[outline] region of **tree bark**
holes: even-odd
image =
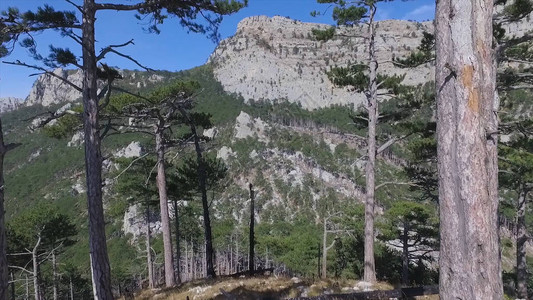
[[[5,220],[4,197],[4,181],[3,164],[5,155],[7,151],[6,147],[4,143],[2,124],[0,119],[0,300],[7,300],[8,282],[9,281],[8,276],[7,248],[6,234],[5,229]]]
[[[408,236],[409,230],[407,222],[408,221],[404,221],[403,224],[402,246],[402,285],[405,287],[409,285],[409,243],[408,245],[409,239],[409,234]]]
[[[249,189],[251,205],[250,210],[249,241],[250,245],[249,252],[249,265],[248,267],[250,275],[253,276],[254,274],[254,259],[255,253],[254,255],[255,241],[254,231],[255,217],[255,210],[254,205],[255,197],[255,193],[253,189],[253,186],[250,182],[249,187]]]
[[[53,279],[53,299],[56,300],[58,299],[57,277],[57,265],[55,249],[52,249],[52,261]]]
[[[72,277],[69,278],[70,292],[70,300],[74,300],[74,290],[73,286]]]
[[[34,294],[35,300],[41,300],[41,296],[39,284],[39,268],[38,255],[38,251],[41,241],[41,237],[39,233],[38,239],[32,251],[33,274],[33,278]]]
[[[322,266],[321,277],[322,279],[326,279],[327,277],[327,246],[326,247],[327,239],[327,218],[324,219],[323,229],[322,256]]]
[[[188,121],[194,140],[195,149],[197,157],[199,188],[201,193],[203,212],[205,243],[205,254],[206,276],[213,279],[216,275],[214,268],[213,259],[214,251],[212,241],[212,235],[208,200],[207,193],[207,177],[204,159],[203,158],[202,149],[200,145],[200,139],[197,133],[195,125],[185,110],[180,107],[180,112]]]
[[[110,268],[105,235],[105,223],[102,199],[102,158],[101,154],[98,115],[97,78],[97,71],[95,49],[95,0],[84,0],[83,11],[82,36],[83,44],[82,48],[83,54],[83,83],[82,87],[84,135],[85,141],[85,157],[87,192],[89,225],[89,241],[93,292],[95,299],[112,299]]]
[[[151,240],[150,219],[150,208],[148,202],[146,205],[146,217],[145,215],[146,221],[146,247],[147,257],[148,279],[148,286],[151,290],[155,287],[154,282],[153,263],[151,247]]]
[[[179,219],[178,212],[179,214],[178,207],[178,203],[176,199],[173,204],[174,204],[174,209],[175,227],[176,247],[176,263],[177,275],[176,280],[177,284],[181,284],[180,266],[181,262],[180,261],[181,256],[180,241],[180,232]]]
[[[495,99],[495,74],[492,44],[493,35],[492,26],[493,1],[441,0],[436,3],[436,69],[437,117],[440,230],[440,296],[442,300],[455,299],[503,299],[503,290],[499,247],[498,210],[497,122],[496,113],[498,109]]]
[[[366,163],[366,192],[365,215],[364,242],[364,281],[372,283],[376,282],[376,277],[374,253],[374,227],[375,193],[375,170],[376,148],[376,132],[378,113],[377,88],[377,72],[378,64],[375,55],[375,25],[373,21],[376,9],[374,5],[370,5],[369,30],[369,61],[370,65],[369,78],[369,85],[367,97],[368,103],[368,122],[367,153],[368,159]]]
[[[529,192],[524,186],[520,192],[518,200],[517,213],[516,247],[517,247],[516,253],[516,257],[517,281],[516,290],[517,298],[524,299],[528,299],[528,292],[527,285],[528,279],[526,255],[526,244],[528,240],[528,234],[525,219],[527,208],[527,193]]]
[[[156,178],[159,195],[161,220],[163,236],[164,254],[165,276],[165,281],[166,287],[173,287],[176,283],[174,273],[173,252],[172,247],[170,227],[170,221],[168,209],[167,191],[166,184],[165,163],[164,158],[165,150],[163,133],[162,129],[164,124],[158,124],[158,125],[155,131],[156,139],[157,165],[157,178]]]

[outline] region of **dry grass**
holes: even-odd
[[[179,287],[168,289],[155,289],[151,291],[146,290],[137,295],[135,299],[139,300],[158,299],[164,299],[175,300],[179,299],[202,300],[213,299],[218,300],[227,299],[224,294],[225,292],[238,299],[279,299],[296,297],[301,296],[304,291],[310,297],[322,295],[326,292],[333,293],[353,293],[359,281],[351,280],[333,280],[329,279],[312,282],[299,279],[293,279],[285,277],[250,277],[242,278],[220,277],[213,280],[206,279],[189,282]],[[381,282],[373,285],[372,289],[376,290],[389,290],[394,289],[392,285]],[[418,298],[421,300],[434,300],[439,298]]]
[[[272,297],[272,299],[279,298],[279,295],[289,297],[297,295],[297,286],[301,284],[284,277],[268,277],[236,278],[222,277],[212,280],[201,280],[190,282],[176,288],[148,291],[144,291],[135,298],[139,300],[158,299],[180,300],[189,298],[191,300],[226,299],[223,293],[229,293],[239,299],[248,299],[267,298]]]

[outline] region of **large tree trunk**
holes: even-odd
[[[89,225],[89,242],[93,291],[95,299],[112,299],[110,268],[106,242],[104,216],[102,198],[102,159],[100,147],[100,140],[98,118],[97,73],[95,50],[95,13],[94,0],[84,0],[82,32],[83,44],[83,68],[84,74],[82,92],[84,110],[83,115],[85,146],[85,159]]]
[[[440,296],[442,300],[455,299],[503,299],[503,293],[499,247],[498,212],[497,122],[496,115],[497,107],[495,101],[495,71],[493,66],[492,33],[492,23],[493,1],[441,0],[437,2],[436,21],[436,74],[439,193],[440,221]]]
[[[528,234],[525,221],[525,217],[527,209],[527,195],[528,191],[524,186],[520,192],[518,200],[517,214],[516,248],[517,246],[516,254],[517,284],[516,289],[517,297],[521,299],[528,299],[528,294],[527,285],[528,279],[526,255],[526,243],[528,239]]]
[[[250,217],[249,238],[249,258],[249,265],[248,267],[250,275],[253,276],[254,274],[254,259],[255,253],[254,255],[255,241],[254,229],[255,219],[255,207],[254,209],[255,194],[253,188],[253,186],[250,182],[249,187],[250,199],[251,203],[250,212]]]
[[[153,262],[151,247],[151,240],[150,219],[150,207],[148,203],[146,205],[146,212],[145,210],[146,216],[145,215],[146,221],[146,247],[147,257],[148,279],[148,286],[151,290],[155,287],[154,283]]]
[[[0,122],[0,300],[7,300],[8,280],[7,244],[6,242],[5,221],[4,198],[4,187],[3,164],[5,155],[7,151],[6,147],[4,143],[2,126],[1,119]]]
[[[365,215],[364,242],[364,280],[372,283],[376,282],[376,275],[374,253],[374,220],[375,198],[375,170],[376,148],[376,132],[378,113],[377,88],[377,72],[378,64],[375,55],[375,43],[374,39],[375,35],[373,18],[376,10],[375,6],[371,5],[370,8],[369,31],[369,57],[370,69],[369,76],[368,107],[368,129],[367,146],[366,179],[366,192]]]
[[[176,284],[174,272],[173,255],[170,227],[170,221],[168,209],[167,191],[166,184],[165,163],[164,158],[165,150],[163,132],[158,128],[163,128],[163,124],[159,124],[159,125],[155,132],[156,138],[157,166],[157,184],[159,195],[161,220],[163,236],[164,254],[165,276],[165,283],[167,287],[171,287]]]

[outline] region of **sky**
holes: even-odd
[[[97,51],[106,46],[124,43],[133,38],[134,44],[121,48],[121,52],[134,58],[147,67],[158,70],[179,71],[203,65],[217,45],[203,35],[189,32],[180,26],[177,19],[169,18],[160,28],[162,33],[156,34],[146,32],[142,21],[136,19],[133,12],[102,11],[97,14],[96,29]],[[316,0],[249,0],[249,5],[237,13],[224,18],[219,29],[222,39],[232,36],[235,32],[239,21],[246,17],[260,15],[274,16],[279,15],[306,22],[334,24],[327,4],[316,4]],[[35,70],[3,63],[3,61],[19,61],[36,64],[30,57],[25,49],[17,45],[10,55],[1,59],[0,68],[0,97],[13,97],[24,98],[28,95],[36,76],[30,76]],[[376,13],[377,20],[400,19],[422,21],[434,19],[435,2],[431,0],[381,2]],[[50,45],[69,49],[81,57],[80,47],[68,38],[63,38],[55,31],[34,34],[40,54],[46,56]],[[76,10],[64,0],[0,0],[0,12],[10,7],[17,7],[21,11],[34,10],[39,6],[48,4],[58,10]],[[110,54],[106,60],[108,65],[126,69],[141,69],[126,59]],[[100,1],[96,2],[134,3],[141,0],[116,0]],[[321,17],[311,17],[310,12],[315,11],[327,12]],[[76,4],[82,0],[74,0]]]

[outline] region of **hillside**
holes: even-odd
[[[342,66],[364,59],[366,54],[359,40],[340,37],[327,42],[315,41],[310,30],[326,26],[299,22],[281,17],[251,17],[240,22],[236,35],[220,43],[206,65],[183,72],[121,70],[122,80],[116,81],[120,87],[134,93],[146,93],[177,80],[197,80],[203,91],[198,94],[196,110],[211,114],[214,127],[203,134],[212,139],[206,146],[208,156],[220,159],[228,169],[221,188],[209,192],[219,272],[238,272],[246,269],[246,253],[250,203],[248,187],[251,182],[256,190],[256,229],[258,266],[275,268],[280,274],[316,277],[324,219],[329,215],[344,211],[346,215],[334,225],[349,228],[349,234],[339,234],[337,245],[330,251],[328,274],[350,278],[360,278],[362,247],[360,240],[363,211],[365,130],[354,128],[351,113],[363,102],[364,96],[332,85],[325,72],[333,66]],[[78,105],[80,95],[54,78],[42,75],[35,83],[23,105],[1,115],[7,142],[22,143],[17,149],[7,155],[5,164],[6,190],[6,211],[8,222],[40,202],[52,203],[63,213],[73,218],[79,233],[74,244],[60,257],[62,265],[72,267],[78,279],[75,283],[79,299],[90,297],[87,288],[89,272],[83,148],[79,133],[56,139],[44,134],[43,130],[30,131],[31,118],[47,110],[55,110],[67,104]],[[103,142],[106,223],[109,252],[117,293],[143,287],[145,267],[143,232],[147,222],[139,205],[132,203],[132,196],[118,190],[120,172],[134,159],[151,151],[154,141],[139,134],[109,135]],[[395,57],[404,57],[417,47],[424,31],[432,31],[432,24],[401,21],[382,21],[378,27],[378,55],[382,73],[406,75],[403,83],[414,85],[427,83],[435,74],[430,63],[411,70],[396,68],[389,62]],[[202,277],[204,272],[200,204],[196,196],[185,199],[172,195],[180,201],[182,276],[187,280]],[[409,159],[407,141],[390,148],[378,159],[377,182],[408,182],[404,169]],[[379,215],[398,200],[421,199],[421,191],[406,185],[385,185],[376,192]],[[379,244],[377,251],[377,267],[380,279],[395,284],[399,281],[400,260],[393,248]],[[153,246],[159,276],[162,266],[162,245],[157,213],[148,221],[156,239]],[[193,157],[191,148],[169,150],[170,173],[183,164],[184,159]],[[419,284],[436,280],[432,261],[419,265],[426,277],[416,279]],[[57,69],[55,73],[76,81],[81,77],[78,71]],[[504,244],[503,256],[512,257],[513,244],[508,236]],[[343,28],[345,35],[356,35],[362,28]],[[533,110],[529,103],[520,106],[520,113],[527,114]],[[507,271],[513,271],[508,257],[504,264]],[[48,276],[51,268],[45,264],[43,273]],[[513,194],[502,193],[504,198],[512,198]],[[385,129],[392,135],[394,128],[390,126]],[[434,210],[436,205],[429,203],[428,207]],[[430,108],[425,114],[433,115]]]

